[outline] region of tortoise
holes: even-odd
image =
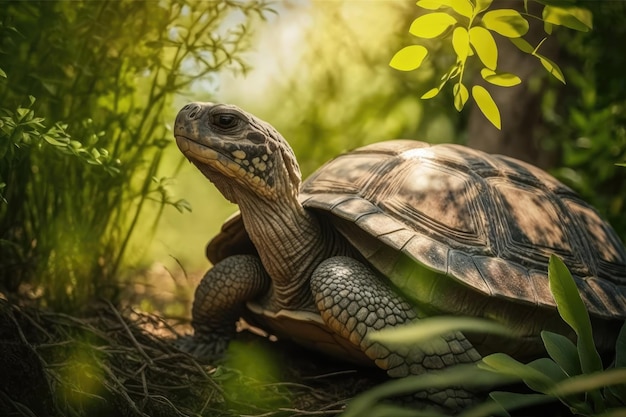
[[[591,206],[581,200],[574,192],[541,169],[509,157],[489,154],[456,144],[431,145],[416,140],[391,140],[368,145],[338,156],[317,170],[303,184],[295,155],[285,139],[271,125],[231,104],[191,103],[182,108],[176,118],[174,133],[179,150],[213,183],[225,198],[239,206],[240,213],[228,221],[206,249],[213,266],[198,286],[192,310],[193,337],[186,348],[199,356],[218,357],[235,335],[235,321],[242,315],[299,344],[359,363],[375,364],[393,377],[418,374],[456,364],[475,362],[489,352],[502,351],[521,359],[541,353],[540,331],[548,329],[574,337],[558,316],[548,283],[547,268],[550,254],[557,254],[570,269],[593,321],[599,348],[608,351],[615,341],[618,327],[626,317],[626,250],[616,234]],[[371,332],[439,315],[488,317],[519,331],[518,340],[453,332],[433,348],[387,346],[367,338]],[[466,404],[466,394],[448,391],[426,393],[429,401],[453,408]]]

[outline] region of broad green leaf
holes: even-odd
[[[564,84],[566,84],[564,76],[559,66],[555,63],[549,59],[544,56],[537,53],[532,54],[537,57],[546,70],[557,79]]]
[[[492,371],[507,376],[520,378],[533,390],[544,393],[552,389],[555,382],[547,375],[540,371],[522,363],[503,353],[497,353],[484,357],[478,364],[479,368]]]
[[[565,379],[552,387],[547,394],[562,397],[583,393],[590,393],[604,387],[622,384],[626,381],[626,368],[615,368],[589,374],[583,374]]]
[[[519,49],[523,52],[530,54],[532,54],[533,53],[535,48],[529,43],[524,39],[520,37],[521,38],[510,38],[509,40]]]
[[[430,10],[437,10],[443,7],[448,7],[453,9],[457,13],[468,18],[470,18],[473,14],[473,6],[470,2],[470,0],[421,0],[417,2],[417,6]]]
[[[542,394],[523,394],[510,392],[494,391],[489,394],[490,397],[504,409],[508,411],[513,411],[517,409],[558,401],[554,397]]]
[[[517,85],[521,83],[521,79],[514,74],[508,73],[496,73],[496,72],[486,68],[481,69],[481,75],[483,79],[492,84],[504,87],[509,87]]]
[[[544,21],[544,30],[546,34],[551,35],[553,30],[554,25],[546,21]]]
[[[410,71],[419,68],[429,51],[424,46],[418,45],[412,45],[403,48],[396,53],[392,58],[389,64],[392,68],[402,71]]]
[[[460,112],[469,98],[469,92],[465,86],[461,82],[455,84],[453,88],[454,102],[455,108]]]
[[[542,331],[541,336],[546,350],[549,355],[563,370],[569,376],[579,375],[581,373],[580,362],[577,349],[574,343],[566,337],[559,334],[547,331]]]
[[[422,99],[430,99],[436,97],[440,91],[440,89],[436,87],[429,90],[420,97]]]
[[[593,28],[592,19],[592,14],[588,9],[570,6],[556,6],[546,5],[543,10],[542,15],[543,20],[548,23],[567,27],[576,30],[586,32]]]
[[[550,256],[548,272],[550,289],[555,299],[558,311],[563,320],[575,331],[578,337],[577,346],[581,363],[581,368],[584,373],[590,373],[602,370],[603,366],[599,355],[595,347],[589,315],[585,306],[581,298],[575,282],[569,271],[561,259],[554,255]]]
[[[442,2],[438,0],[420,0],[415,4],[419,7],[421,7],[428,10],[437,10],[443,6]]]
[[[467,58],[470,48],[468,31],[462,27],[458,27],[454,29],[452,38],[452,42],[453,48],[458,57],[457,61],[464,62]]]
[[[486,10],[490,7],[493,0],[477,0],[475,2],[476,6],[475,4],[474,14],[476,15]]]
[[[446,2],[448,6],[452,8],[455,12],[465,17],[470,18],[472,17],[474,13],[473,6],[470,0],[447,0]]]
[[[0,68],[0,77],[7,78],[7,76],[5,72],[5,71]]]
[[[369,411],[374,404],[387,397],[395,397],[399,395],[410,394],[427,389],[443,389],[461,385],[467,388],[474,388],[480,390],[488,390],[494,387],[519,381],[517,376],[506,376],[502,374],[496,374],[491,371],[478,368],[475,364],[465,364],[445,368],[440,371],[435,371],[388,381],[375,387],[356,397],[350,403],[341,417],[356,417],[367,416]]]
[[[423,15],[414,20],[409,30],[410,33],[415,36],[428,39],[435,38],[441,35],[452,26],[458,22],[454,17],[447,13],[441,12],[436,12]]]
[[[423,319],[413,323],[383,330],[374,333],[369,337],[371,340],[389,343],[415,344],[427,341],[433,338],[457,331],[469,331],[473,333],[481,333],[496,334],[511,337],[515,337],[515,332],[508,327],[493,321],[485,319],[473,317],[454,317],[438,316]]]
[[[484,66],[492,70],[495,70],[497,65],[498,51],[495,41],[491,33],[486,29],[480,26],[473,26],[469,32],[469,39],[471,44]]]
[[[545,375],[553,381],[556,382],[562,381],[568,377],[567,375],[559,365],[551,359],[547,358],[539,358],[526,365],[540,372]]]
[[[500,9],[496,10],[492,10],[485,13],[482,19],[483,25],[488,29],[508,38],[517,38],[527,34],[529,27],[529,23],[520,13],[515,10],[509,9]]]
[[[501,119],[499,110],[496,104],[488,91],[483,87],[478,85],[472,86],[472,95],[476,103],[481,111],[485,116],[496,128],[501,129]]]

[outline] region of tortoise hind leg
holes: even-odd
[[[347,257],[334,257],[325,261],[316,269],[311,280],[311,287],[317,306],[326,325],[339,335],[355,344],[379,367],[385,370],[392,377],[415,375],[460,363],[474,363],[482,358],[460,331],[444,337],[440,343],[415,346],[388,347],[381,343],[371,341],[367,336],[371,332],[419,320],[412,306],[390,288],[368,267],[355,259]],[[473,397],[465,391],[453,389],[442,391],[423,392],[416,395],[448,408],[457,409],[469,404]]]

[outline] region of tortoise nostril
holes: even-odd
[[[199,106],[193,106],[193,108],[191,108],[189,113],[188,114],[188,118],[193,119],[198,115],[200,109]],[[190,107],[192,107],[191,105]]]

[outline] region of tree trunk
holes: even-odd
[[[542,66],[537,58],[521,51],[507,39],[497,35],[498,65],[497,72],[510,72],[517,75],[522,79],[522,83],[514,87],[498,87],[485,82],[478,73],[474,82],[487,88],[497,104],[501,114],[502,130],[495,128],[484,116],[472,99],[468,126],[468,134],[467,145],[473,148],[514,157],[545,168],[551,166],[555,160],[556,154],[542,148],[541,138],[547,133],[542,119],[541,100],[549,75]],[[546,35],[541,21],[529,19],[530,26],[528,34],[523,37],[535,47]],[[540,48],[539,52],[553,61],[557,61],[558,45],[554,37],[549,37]],[[497,7],[518,9],[521,13],[523,7],[521,1],[499,1]],[[529,8],[532,14],[541,16],[541,9],[538,4],[529,3]]]

